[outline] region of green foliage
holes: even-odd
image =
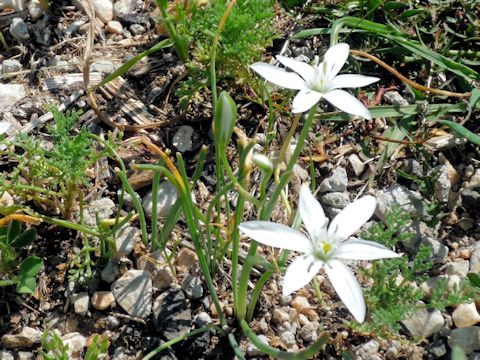
[[[68,345],[63,344],[62,340],[56,331],[49,331],[51,332],[46,332],[42,335],[41,340],[41,344],[44,351],[41,352],[41,357],[42,355],[43,360],[69,360]]]
[[[107,338],[103,338],[100,343],[99,340],[99,336],[95,335],[91,344],[87,350],[87,351],[84,358],[86,360],[97,360],[101,359],[106,356],[108,349],[108,348],[110,344]]]
[[[21,197],[26,201],[33,200],[42,207],[55,211],[60,211],[64,218],[70,219],[74,205],[84,187],[89,181],[87,170],[101,157],[107,154],[106,150],[97,150],[94,145],[87,130],[83,127],[78,133],[74,133],[75,125],[81,112],[68,111],[64,114],[54,107],[50,107],[56,125],[48,127],[52,139],[53,147],[49,148],[33,137],[23,133],[17,134],[13,145],[21,149],[23,153],[12,151],[9,155],[18,162],[17,167],[7,175],[0,176],[0,191],[8,191]]]
[[[480,289],[472,286],[468,280],[462,280],[458,286],[454,286],[453,289],[449,286],[447,277],[436,281],[432,293],[429,305],[429,307],[444,311],[446,307],[452,306],[456,306],[463,303],[470,303],[477,300],[480,295]]]
[[[18,250],[31,244],[35,238],[36,234],[35,229],[32,228],[22,231],[21,223],[17,221],[12,221],[7,226],[0,228],[0,277],[0,286],[12,285],[16,284],[18,293],[25,293],[30,294],[34,292],[36,287],[36,282],[35,278],[40,270],[42,263],[41,259],[35,256],[31,256],[26,258],[20,262],[20,256]]]

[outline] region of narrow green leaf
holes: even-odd
[[[30,228],[22,233],[13,240],[10,244],[11,246],[15,248],[19,248],[27,246],[31,244],[35,238],[36,234],[36,232],[34,228]]]
[[[120,76],[124,75],[128,71],[139,61],[143,58],[155,52],[168,47],[172,46],[173,43],[171,39],[166,39],[156,44],[149,49],[137,55],[123,64],[117,69],[107,76],[104,80],[99,83],[96,87],[100,87],[113,80]]]
[[[429,12],[427,9],[420,9],[416,8],[418,9],[412,9],[404,11],[400,16],[401,19],[406,19],[410,17]]]
[[[384,4],[384,10],[389,11],[397,9],[402,8],[408,7],[408,4],[403,2],[393,1],[392,2],[388,2]]]
[[[475,287],[480,288],[480,276],[478,274],[474,273],[468,273],[467,276],[469,280],[471,285]]]
[[[480,102],[478,101],[480,98],[480,90],[479,88],[475,88],[472,90],[472,94],[470,98],[469,105],[471,108],[480,107]]]
[[[441,124],[447,126],[452,130],[458,135],[465,138],[472,143],[476,145],[480,145],[480,136],[472,132],[464,127],[464,126],[452,121],[448,120],[436,120]]]

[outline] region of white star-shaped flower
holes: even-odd
[[[252,64],[250,68],[275,85],[288,89],[299,90],[293,101],[292,108],[293,114],[307,111],[323,98],[339,109],[350,114],[361,116],[367,119],[371,119],[370,112],[362,103],[350,94],[339,88],[355,88],[369,85],[379,80],[379,78],[353,74],[338,74],[346,62],[349,54],[349,44],[342,43],[333,46],[326,51],[323,62],[316,66],[312,66],[306,63],[283,56],[276,56],[277,61],[295,72],[289,72],[267,63],[259,62]]]
[[[371,196],[365,196],[345,207],[333,220],[329,226],[322,207],[306,186],[302,186],[299,202],[299,212],[309,236],[284,225],[265,221],[251,221],[240,224],[239,229],[248,236],[258,242],[270,246],[299,252],[304,254],[294,260],[287,268],[283,284],[283,295],[286,296],[308,284],[320,269],[324,268],[333,286],[339,297],[358,322],[364,322],[366,311],[366,306],[360,286],[353,273],[341,260],[345,259],[354,260],[372,260],[399,257],[400,255],[375,242],[350,237],[373,215],[376,207],[376,199]]]

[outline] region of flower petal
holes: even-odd
[[[275,57],[277,58],[276,59],[285,66],[291,69],[301,76],[305,81],[308,81],[314,76],[315,68],[309,64],[305,62],[297,60],[287,57],[279,55]]]
[[[257,62],[249,66],[250,68],[266,79],[268,81],[274,84],[284,88],[298,90],[306,88],[305,81],[297,74],[292,72],[288,72],[284,70],[269,64],[261,62]]]
[[[371,84],[380,80],[379,78],[355,74],[342,74],[337,76],[329,82],[329,89],[346,88],[356,88],[366,86]]]
[[[240,224],[239,229],[245,234],[256,241],[265,245],[304,253],[310,251],[312,246],[310,239],[309,239],[301,233],[285,225],[264,221],[249,221]]]
[[[353,234],[360,229],[362,225],[366,223],[370,219],[374,212],[377,204],[376,199],[372,196],[367,195],[350,204],[341,211],[332,221],[328,229],[328,233],[340,239],[348,239]]]
[[[325,269],[330,281],[341,300],[356,320],[360,323],[364,322],[366,311],[366,307],[362,292],[360,285],[351,270],[338,260],[332,259],[325,264]]]
[[[327,219],[325,216],[324,211],[322,207],[319,203],[306,185],[303,185],[301,188],[299,202],[299,207],[300,215],[305,226],[311,238],[315,238],[315,234],[319,234],[323,232],[327,224]]]
[[[360,116],[366,119],[371,119],[371,115],[367,108],[357,99],[353,96],[347,92],[342,90],[335,89],[323,94],[323,97],[333,105],[339,109],[347,113],[354,115]]]
[[[319,64],[319,70],[322,71],[327,81],[333,79],[337,75],[344,65],[349,55],[349,45],[345,43],[339,43],[329,48],[326,52],[324,56],[323,62]]]
[[[5,133],[6,133],[10,126],[11,125],[7,122],[5,121],[1,121],[3,122],[0,122],[0,135],[1,135]]]
[[[385,258],[394,258],[402,256],[390,250],[384,246],[380,244],[375,242],[358,239],[353,239],[344,242],[341,244],[335,255],[336,258],[355,260],[373,260]]]
[[[321,93],[309,89],[307,90],[301,90],[295,97],[292,104],[292,113],[297,113],[304,112],[308,110],[312,107],[321,99],[322,95]]]
[[[318,260],[311,255],[303,255],[295,259],[287,268],[284,279],[282,291],[283,296],[287,296],[293,292],[307,285],[323,266],[323,262]]]

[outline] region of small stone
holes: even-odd
[[[284,331],[280,336],[281,341],[288,347],[289,347],[296,344],[296,341],[295,334],[290,331]]]
[[[155,289],[162,290],[170,287],[175,280],[175,278],[169,265],[167,261],[163,257],[161,251],[155,251],[155,252],[140,257],[137,261],[137,267],[139,270],[143,270],[147,271],[150,275],[152,279],[152,285]]]
[[[200,278],[199,277],[195,277],[188,274],[183,281],[181,287],[182,289],[185,293],[188,298],[193,300],[201,298],[203,295],[203,291],[202,282]]]
[[[119,306],[120,306],[131,316],[143,319],[147,318],[150,315],[152,306],[152,281],[148,273],[142,270],[129,270],[120,278],[115,281],[111,286],[111,290]]]
[[[75,294],[70,297],[71,301],[73,305],[75,313],[80,315],[84,315],[88,312],[89,302],[89,296],[88,292],[80,292],[82,293]]]
[[[299,314],[298,317],[298,321],[301,326],[304,326],[310,323],[310,321],[306,315],[304,314]]]
[[[293,169],[293,173],[299,177],[301,181],[307,181],[309,177],[309,172],[301,166],[299,164],[295,164]]]
[[[114,16],[116,17],[120,14],[125,14],[134,13],[136,9],[136,1],[130,0],[117,0],[114,5],[113,10]]]
[[[110,307],[114,307],[116,303],[115,298],[112,292],[108,291],[98,291],[93,294],[91,301],[93,307],[97,310],[104,310]]]
[[[439,202],[446,202],[448,201],[451,188],[451,183],[449,177],[449,171],[447,165],[440,165],[432,169],[430,176],[434,179],[433,184],[434,190],[434,194],[436,198]]]
[[[20,42],[24,42],[30,39],[30,37],[27,24],[26,24],[22,18],[18,17],[12,20],[11,24],[9,29],[11,34],[16,40]]]
[[[331,207],[339,209],[343,209],[344,208],[349,204],[350,204],[350,199],[348,193],[344,192],[331,192],[325,194],[321,196],[321,203],[327,207]]]
[[[129,26],[133,24],[140,24],[146,26],[150,25],[149,24],[149,18],[146,14],[140,13],[130,13],[126,14],[119,14],[117,15],[117,19],[125,25]]]
[[[26,89],[24,84],[0,84],[0,94],[3,94],[0,97],[0,113],[1,113],[12,107],[20,100],[26,97]]]
[[[317,340],[318,336],[317,331],[319,327],[319,324],[315,322],[311,322],[303,326],[300,330],[300,335],[302,339],[306,342],[313,342]]]
[[[346,171],[343,167],[336,167],[332,172],[332,174],[321,182],[319,192],[342,192],[346,191],[348,183],[348,179]]]
[[[373,356],[378,353],[380,346],[380,344],[375,340],[371,340],[357,347],[354,351],[354,352],[356,359],[361,360],[368,360],[372,359]]]
[[[247,346],[247,348],[246,352],[249,357],[255,357],[264,355],[264,353],[257,348],[254,344],[250,343]],[[264,344],[269,345],[269,344],[267,336],[260,334],[262,335],[258,335],[258,339],[264,343]]]
[[[124,29],[123,28],[122,24],[120,22],[113,20],[112,20],[108,22],[105,28],[106,32],[115,34],[120,35],[122,34]]]
[[[68,358],[72,360],[82,360],[82,355],[83,349],[86,344],[86,338],[78,332],[73,332],[75,333],[70,333],[65,335],[61,337],[61,339],[64,345],[68,346],[68,354],[69,354]]]
[[[467,274],[470,266],[469,261],[462,259],[457,259],[453,262],[447,263],[445,270],[445,274],[448,275],[456,275],[461,277],[465,277]]]
[[[41,331],[30,327],[23,327],[19,334],[6,334],[1,337],[1,344],[6,348],[19,348],[28,347],[40,341]]]
[[[412,336],[417,337],[428,337],[434,334],[439,332],[443,327],[445,322],[443,317],[440,311],[436,309],[431,311],[427,309],[420,309],[415,312],[408,315],[406,319],[401,322],[405,326]]]
[[[431,278],[426,281],[421,283],[419,287],[422,292],[424,293],[427,298],[431,297],[433,290],[437,285],[438,281],[447,281],[447,286],[446,286],[449,291],[457,291],[459,286],[460,286],[461,280],[460,276],[454,275],[449,276],[447,275],[440,275]]]
[[[199,313],[198,314],[195,319],[195,324],[200,328],[212,323],[213,323],[213,321],[209,314],[203,311]]]
[[[109,198],[101,198],[93,201],[84,208],[83,213],[84,220],[86,224],[92,226],[96,226],[97,220],[97,213],[99,220],[104,220],[109,218],[113,213],[115,207],[115,203]]]
[[[109,261],[101,273],[101,279],[107,283],[111,283],[117,279],[120,275],[118,259],[110,259]]]
[[[450,348],[457,346],[459,347],[468,355],[476,350],[480,350],[480,327],[476,326],[471,326],[452,330],[448,341]]]
[[[105,75],[108,74],[112,73],[115,69],[115,65],[111,61],[107,60],[99,60],[94,62],[93,62],[90,67],[90,71],[93,72],[99,72]]]
[[[14,360],[14,359],[13,355],[9,352],[8,351],[0,350],[0,360]]]
[[[281,309],[276,308],[274,311],[273,316],[274,320],[278,323],[280,324],[286,322],[290,320],[290,318],[289,314],[285,311]]]
[[[31,0],[27,5],[27,9],[31,18],[34,19],[39,19],[45,12],[44,8],[42,6],[39,1],[40,0]]]
[[[447,259],[449,250],[448,247],[436,240],[427,236],[423,236],[421,240],[421,244],[428,246],[431,250],[431,255],[432,261],[436,264],[443,264],[446,260]]]
[[[470,272],[477,273],[475,274],[480,275],[480,242],[477,241],[474,246],[473,251],[471,255],[470,262]]]
[[[131,33],[135,36],[143,34],[147,31],[144,26],[143,26],[139,24],[132,24],[129,28]],[[179,151],[181,151],[180,149]]]
[[[428,350],[429,353],[433,355],[437,358],[440,358],[447,354],[447,350],[444,341],[439,339],[439,340],[434,341],[429,347]]]
[[[177,259],[176,263],[177,267],[183,268],[186,272],[190,271],[197,263],[197,257],[196,253],[188,248],[182,248],[179,253]]]
[[[400,93],[398,91],[392,90],[384,93],[383,96],[386,102],[392,105],[408,105],[408,101],[402,97]]]
[[[168,217],[169,214],[175,203],[178,198],[178,194],[174,185],[167,181],[161,181],[158,186],[158,190],[157,192],[158,196],[157,209],[157,214],[159,219]],[[152,191],[149,191],[144,197],[142,201],[142,205],[145,211],[145,215],[150,219],[152,218],[152,212],[153,208],[152,201]]]
[[[351,154],[348,158],[348,160],[350,163],[356,176],[360,176],[363,172],[365,168],[365,165],[363,161],[359,158],[357,154]]]
[[[454,310],[452,314],[452,318],[454,323],[457,328],[463,328],[472,326],[480,322],[480,315],[476,308],[475,303],[470,303],[468,304],[461,304]]]
[[[17,359],[20,360],[33,360],[34,358],[34,356],[32,352],[20,351],[17,354]],[[1,353],[0,355],[0,360],[6,360],[2,358]]]
[[[178,289],[168,289],[159,296],[156,299],[153,306],[154,320],[155,327],[167,340],[171,340],[186,334],[191,330],[192,320],[191,308],[189,300],[186,299],[182,290]]]
[[[18,60],[14,59],[7,59],[2,62],[2,73],[5,74],[10,73],[14,73],[22,70],[23,66],[22,65]]]
[[[463,190],[461,194],[462,198],[462,205],[467,209],[477,209],[477,207],[480,202],[480,188],[478,187],[477,187],[473,189],[467,189]]]
[[[175,134],[173,138],[172,143],[177,149],[179,152],[191,151],[193,145],[192,138],[194,131],[192,127],[190,126],[184,125],[179,128]]]
[[[135,243],[141,243],[141,237],[140,230],[134,227],[126,225],[117,231],[115,238],[115,242],[116,248],[112,252],[112,257],[119,259],[126,256],[130,254],[134,247]]]
[[[92,4],[95,12],[96,17],[106,24],[109,21],[113,19],[113,4],[111,0],[92,0]],[[78,8],[84,12],[87,13],[81,0],[73,0],[72,3]]]
[[[296,309],[298,313],[300,313],[307,314],[310,310],[312,308],[308,301],[308,299],[302,296],[296,296],[292,301],[290,304],[292,307]]]

